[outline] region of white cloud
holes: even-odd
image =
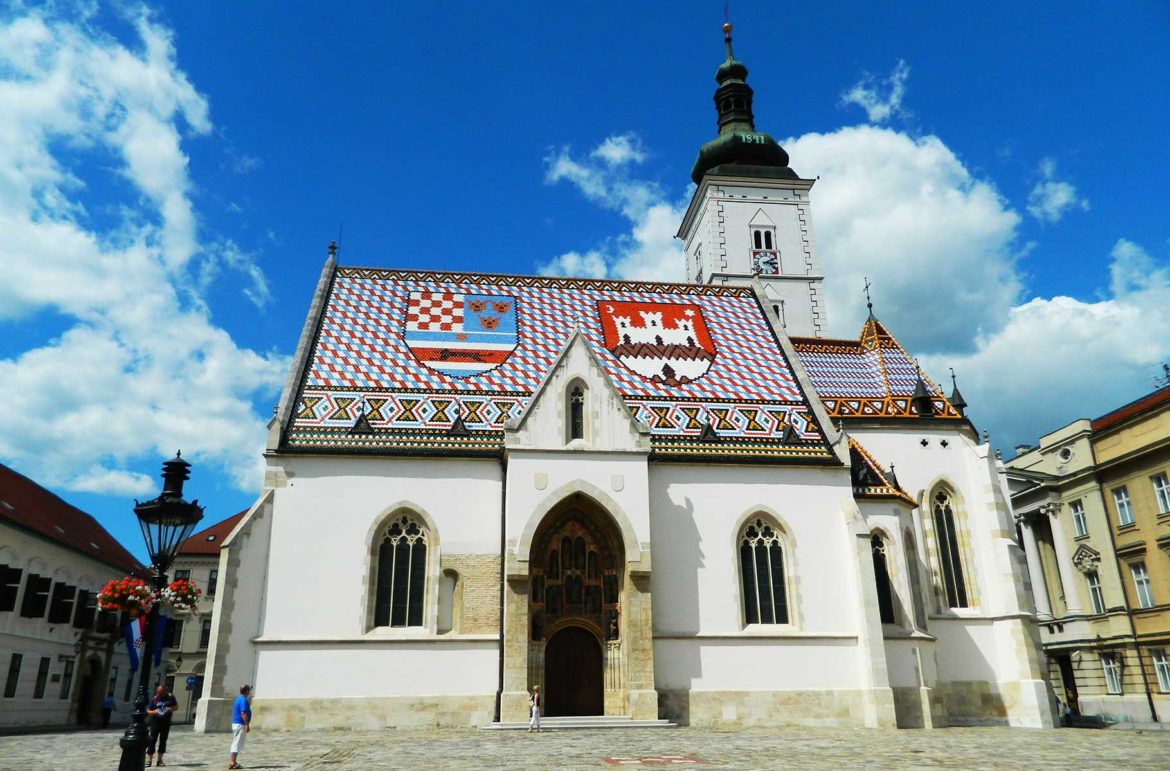
[[[1059,222],[1069,210],[1076,208],[1086,212],[1089,208],[1089,201],[1078,196],[1076,187],[1070,183],[1055,179],[1055,162],[1050,158],[1045,158],[1040,164],[1038,172],[1040,178],[1030,192],[1026,208],[1029,214],[1041,222],[1054,223]]]
[[[677,281],[683,278],[683,262],[681,244],[674,236],[686,205],[685,200],[671,202],[657,184],[631,177],[626,166],[640,164],[646,157],[636,136],[627,133],[608,137],[584,159],[575,159],[568,148],[562,148],[546,157],[546,183],[553,184],[566,181],[573,185],[591,202],[621,214],[630,224],[629,232],[618,235],[583,252],[573,251],[557,256],[538,266],[539,272],[546,275],[559,275]]]
[[[883,123],[895,116],[903,114],[902,103],[906,90],[906,82],[910,73],[910,67],[900,59],[888,77],[880,81],[870,74],[865,73],[861,80],[840,96],[842,105],[854,104],[865,110],[869,121],[873,123]]]
[[[1006,449],[1018,443],[1033,443],[1041,436],[1079,418],[1094,418],[1151,390],[1161,362],[1170,357],[1170,272],[1135,243],[1122,239],[1111,250],[1113,283],[1108,298],[1089,302],[1068,297],[1036,298],[1011,309],[1005,326],[996,333],[979,335],[975,351],[964,356],[942,355],[923,357],[922,365],[936,375],[953,366],[960,377],[960,388],[973,407],[975,420],[990,430],[995,445]]]
[[[253,407],[253,399],[274,396],[286,367],[283,357],[241,348],[212,320],[194,286],[221,266],[248,278],[243,291],[257,305],[268,302],[268,285],[254,258],[230,242],[204,244],[190,194],[192,187],[183,141],[211,132],[208,104],[177,66],[171,35],[142,9],[133,12],[134,44],[125,44],[93,27],[90,17],[65,18],[50,7],[0,21],[0,244],[0,322],[11,339],[28,338],[28,348],[0,362],[6,397],[0,403],[0,458],[45,484],[92,492],[144,492],[143,476],[125,468],[138,461],[170,456],[178,445],[193,459],[212,462],[243,489],[254,489],[264,422]],[[84,203],[88,182],[105,188],[99,227]],[[52,320],[54,338],[36,341],[30,331],[44,317]],[[110,169],[129,185],[110,185]]]
[[[1018,297],[1022,287],[1014,266],[1019,249],[1016,230],[1021,220],[990,182],[976,178],[937,136],[914,138],[902,132],[871,126],[846,127],[827,134],[809,134],[784,142],[798,173],[820,177],[811,194],[817,247],[825,277],[830,333],[839,336],[855,336],[866,314],[862,292],[865,276],[872,281],[875,310],[907,346],[922,352],[970,349],[976,332],[998,329]]]

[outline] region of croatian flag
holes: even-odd
[[[124,636],[129,656],[131,673],[137,671],[145,645],[146,618],[142,615],[132,619],[128,625],[124,627]]]

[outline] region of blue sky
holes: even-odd
[[[159,464],[179,448],[196,464],[189,492],[207,504],[209,523],[247,507],[258,491],[264,433],[331,239],[339,237],[343,264],[529,273],[539,271],[637,278],[681,278],[674,228],[691,192],[689,170],[699,145],[714,135],[713,74],[722,57],[722,3],[429,3],[271,4],[208,2],[149,7],[131,3],[10,4],[0,15],[0,302],[0,459],[89,511],[140,554],[131,501],[157,493]],[[749,66],[758,126],[784,143],[799,174],[818,178],[812,208],[835,336],[854,336],[864,315],[862,277],[872,280],[876,312],[937,380],[954,366],[975,421],[1006,452],[1078,417],[1094,416],[1151,390],[1170,349],[1170,233],[1164,173],[1169,166],[1170,11],[1164,3],[739,3],[732,6],[736,54]]]

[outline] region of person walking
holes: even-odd
[[[175,697],[169,692],[164,684],[160,684],[155,694],[148,704],[147,709],[149,724],[150,741],[147,750],[146,766],[151,767],[157,744],[158,755],[157,766],[165,766],[164,757],[167,750],[167,743],[174,710],[178,707]]]
[[[238,754],[242,751],[246,734],[250,732],[250,724],[252,717],[249,697],[251,692],[251,687],[246,684],[241,687],[240,691],[233,704],[232,723],[232,738],[228,769],[241,769],[242,767],[238,762]]]
[[[529,732],[537,731],[542,732],[540,720],[541,712],[541,697],[539,685],[534,685],[533,690],[529,698],[530,714]]]
[[[108,694],[103,700],[101,705],[102,721],[102,729],[108,728],[111,718],[112,711],[115,709],[115,701],[112,694]]]

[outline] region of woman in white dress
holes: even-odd
[[[542,732],[540,720],[541,712],[541,698],[539,685],[534,685],[532,693],[529,698],[529,704],[531,712],[529,727],[529,732],[535,731]]]

